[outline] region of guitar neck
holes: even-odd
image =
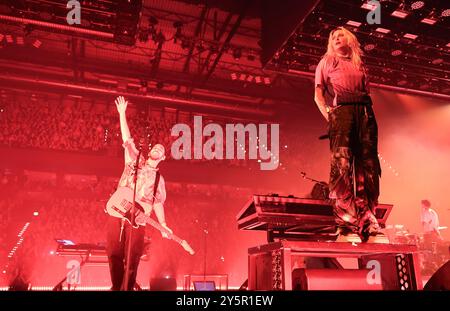
[[[171,233],[157,222],[151,218],[149,216],[146,221],[146,222],[154,227],[160,231],[163,232],[168,233],[166,234],[170,237],[169,238],[180,244],[182,244],[183,240],[177,236]]]

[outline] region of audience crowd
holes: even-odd
[[[4,276],[10,281],[19,274],[31,282],[44,283],[49,274],[48,267],[55,267],[58,258],[54,253],[57,246],[55,239],[68,239],[78,244],[83,243],[104,245],[105,241],[107,215],[104,211],[106,203],[117,184],[117,178],[105,178],[101,180],[70,181],[64,180],[58,184],[55,180],[26,180],[21,182],[16,178],[10,177],[0,192],[0,225],[5,229],[0,231],[0,242],[4,247],[0,248],[0,264],[4,269]],[[162,239],[161,234],[150,226],[146,229],[148,245],[146,253],[156,254],[152,259],[154,275],[163,274],[203,273],[203,260],[198,260],[203,255],[205,242],[208,242],[207,249],[208,271],[220,272],[223,267],[224,256],[231,244],[237,229],[236,215],[253,193],[248,189],[241,189],[229,186],[175,183],[166,182],[168,196],[165,206],[167,221],[176,234],[185,239],[197,250],[197,259],[190,256],[185,256],[182,248],[174,242]],[[11,258],[7,256],[19,240],[18,233],[27,222],[31,223],[23,234],[23,241],[17,248]]]

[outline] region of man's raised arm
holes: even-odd
[[[126,116],[126,111],[128,103],[123,96],[118,96],[115,101],[116,106],[119,113],[121,131],[122,139],[124,143],[131,137],[129,128],[127,123]]]
[[[118,96],[115,101],[116,106],[119,113],[121,133],[123,142],[123,146],[125,149],[125,162],[127,163],[135,160],[138,154],[138,150],[136,148],[131,136],[126,117],[126,111],[128,103],[123,96]]]

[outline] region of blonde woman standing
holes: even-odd
[[[317,66],[315,77],[315,101],[321,113],[328,122],[331,154],[330,189],[330,198],[334,200],[334,209],[339,235],[337,241],[344,242],[359,242],[364,241],[376,243],[388,243],[387,238],[380,232],[380,227],[374,214],[374,207],[378,204],[380,168],[377,146],[378,140],[378,130],[371,99],[369,94],[367,73],[361,58],[362,54],[359,43],[355,35],[342,26],[330,32],[327,51]]]

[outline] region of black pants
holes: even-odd
[[[377,123],[371,105],[359,104],[339,106],[332,111],[329,116],[331,160],[330,186],[330,198],[335,200],[334,212],[338,226],[343,231],[358,233],[364,237],[379,231],[379,225],[373,213],[374,207],[378,204],[379,188],[379,178],[381,171],[377,150],[378,136]]]
[[[121,235],[121,230],[122,220],[114,217],[109,217],[108,222],[107,242],[106,249],[108,257],[112,286],[112,290],[132,290],[135,284],[140,258],[143,252],[144,245],[145,227],[140,227],[137,229],[132,228],[126,221]],[[126,258],[129,230],[133,229],[130,262],[130,274],[128,286],[126,288],[123,283],[125,280]]]

